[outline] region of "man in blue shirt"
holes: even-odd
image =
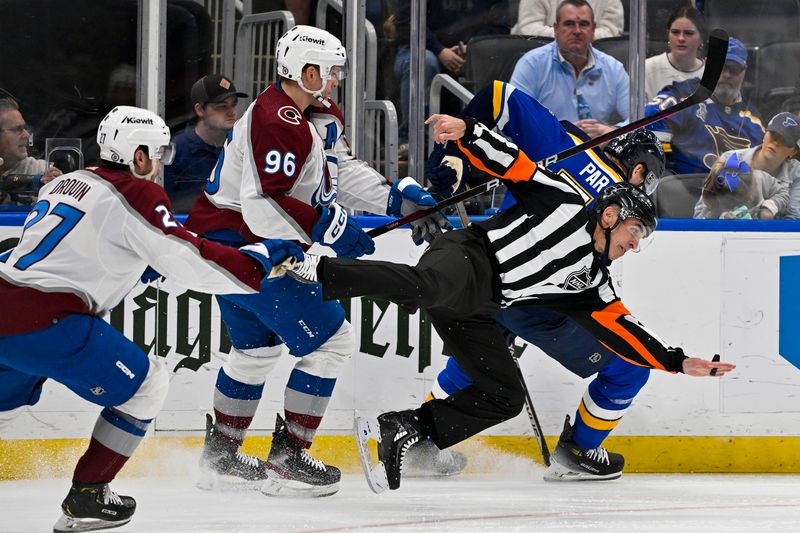
[[[237,91],[231,80],[219,74],[211,74],[200,79],[193,85],[190,95],[197,121],[185,129],[173,138],[176,152],[173,164],[165,168],[164,177],[164,186],[172,203],[174,213],[188,213],[216,163],[221,149],[229,132],[238,118],[237,107],[238,97],[245,97],[249,95]]]
[[[570,121],[593,138],[612,130],[615,123],[627,123],[629,118],[629,78],[622,64],[612,57],[593,48],[591,44],[596,26],[591,6],[584,0],[564,0],[559,6],[554,26],[555,42],[527,52],[517,63],[511,78],[511,84],[532,96],[553,112],[558,119]]]
[[[758,112],[750,103],[742,100],[741,87],[746,73],[748,52],[744,44],[736,38],[730,38],[724,67],[714,93],[708,100],[649,126],[659,136],[667,156],[667,167],[676,174],[707,173],[722,153],[732,150],[744,149],[760,144],[764,134],[764,127]],[[650,116],[683,100],[697,88],[699,80],[695,78],[664,87],[645,107],[645,115]]]

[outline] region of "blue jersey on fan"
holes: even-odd
[[[548,109],[530,95],[508,83],[494,81],[481,90],[462,111],[461,116],[470,116],[502,133],[516,144],[534,161],[539,161],[588,140],[586,134],[569,122],[560,122]],[[602,190],[611,183],[623,181],[622,172],[598,150],[593,148],[548,166],[549,170],[567,177],[584,199],[587,206],[591,205]],[[507,193],[501,209],[505,209],[517,201]]]
[[[667,167],[677,174],[706,173],[721,154],[728,151],[747,148],[761,143],[764,135],[764,127],[757,111],[750,105],[741,101],[729,106],[722,105],[710,98],[708,100],[648,126],[661,140],[667,159]],[[699,84],[699,79],[695,78],[670,85],[661,90],[645,108],[645,116],[650,116],[683,100],[693,93]]]

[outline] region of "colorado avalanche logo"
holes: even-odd
[[[277,112],[278,117],[285,122],[294,125],[299,125],[301,122],[301,115],[295,107],[291,106],[284,106],[279,108]]]
[[[311,196],[311,205],[315,206],[320,205],[326,206],[336,200],[336,180],[332,178],[328,169],[327,165],[323,165],[323,175],[317,188]]]
[[[566,290],[570,290],[579,291],[584,290],[591,286],[590,270],[588,267],[584,267],[579,271],[570,273],[565,280],[563,288]]]

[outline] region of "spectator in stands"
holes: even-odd
[[[695,218],[736,218],[730,211],[744,204],[748,209],[739,211],[743,217],[764,219],[781,218],[800,219],[800,161],[794,158],[800,153],[800,117],[792,113],[784,112],[776,115],[769,121],[762,145],[754,147],[727,152],[714,164],[703,189],[703,195],[695,207]],[[752,178],[746,175],[737,177],[735,167],[737,167],[748,166]],[[732,198],[742,198],[741,203],[732,206],[723,203]]]
[[[705,39],[706,28],[703,16],[694,6],[682,6],[672,13],[667,23],[667,44],[668,50],[664,53],[647,59],[645,65],[645,93],[647,100],[652,99],[660,90],[676,81],[682,81],[694,78],[701,78],[705,63],[699,56]]]
[[[731,150],[747,148],[761,141],[764,134],[764,128],[759,114],[751,104],[743,100],[740,92],[747,66],[747,50],[741,40],[730,38],[725,65],[715,91],[710,99],[648,126],[655,131],[662,142],[667,158],[667,167],[676,174],[707,173],[722,153]],[[693,92],[699,84],[699,79],[695,78],[678,82],[663,88],[645,107],[645,115],[649,116],[673,105]]]
[[[788,189],[771,175],[751,169],[747,162],[740,159],[736,151],[724,153],[712,167],[704,182],[701,197],[696,207],[695,218],[748,219],[773,219],[780,205],[784,205],[788,199]]]
[[[443,70],[457,79],[464,72],[466,49],[466,43],[474,36],[485,35],[508,34],[510,29],[508,13],[508,0],[451,0],[447,2],[428,1],[426,11],[425,94],[428,95],[431,78]],[[408,122],[410,67],[411,58],[409,45],[410,29],[410,0],[400,0],[394,19],[394,32],[397,49],[394,66],[394,74],[400,81],[400,115],[399,140],[401,153],[408,143]]]
[[[219,74],[210,74],[197,81],[191,89],[190,96],[197,122],[188,126],[180,133],[173,138],[176,152],[173,164],[165,167],[164,186],[172,203],[174,213],[188,213],[215,165],[221,149],[229,132],[238,118],[237,107],[238,98],[249,96],[237,91],[231,80]]]
[[[45,160],[37,159],[28,155],[28,148],[31,138],[31,133],[19,109],[17,102],[11,98],[0,98],[0,204],[30,204],[34,202],[38,194],[38,188],[63,173],[55,165],[48,168]]]
[[[559,119],[571,121],[593,138],[614,129],[613,122],[628,122],[629,79],[622,64],[612,57],[591,46],[596,26],[591,6],[584,0],[564,0],[559,5],[554,26],[555,42],[527,52],[517,63],[511,78],[511,84],[531,95],[552,111]]]
[[[512,34],[546,37],[554,38],[554,25],[560,0],[520,0],[518,11],[517,23],[511,29]],[[593,11],[596,24],[594,39],[614,37],[622,35],[624,26],[624,10],[621,0],[587,0]]]

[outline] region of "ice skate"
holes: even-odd
[[[277,415],[276,426],[268,459],[266,463],[268,477],[262,485],[260,490],[265,494],[273,496],[297,496],[316,497],[332,495],[338,491],[341,474],[340,470],[333,466],[327,465],[310,455],[302,444],[298,443],[289,436],[283,417]]]
[[[109,484],[86,484],[74,482],[62,505],[63,515],[58,519],[53,528],[54,533],[60,533],[90,531],[120,527],[130,522],[136,507],[136,501],[131,497],[118,495],[110,489]]]
[[[355,432],[363,468],[370,488],[376,493],[383,492],[387,487],[391,490],[399,489],[404,459],[409,448],[419,441],[421,437],[419,422],[416,413],[411,410],[399,412],[388,412],[378,416],[376,423],[365,418],[357,416],[355,422]],[[370,438],[378,441],[378,465],[372,465],[368,447],[368,442]]]
[[[200,461],[201,476],[197,486],[204,490],[245,489],[258,489],[268,477],[266,463],[258,458],[247,454],[240,450],[239,445],[216,432],[211,415],[206,414],[206,433],[203,452]]]
[[[449,449],[440,450],[431,439],[423,439],[408,448],[405,459],[404,475],[411,477],[442,476],[450,476],[460,474],[467,465],[467,459],[463,453]]]
[[[616,479],[620,477],[624,466],[624,459],[622,455],[610,452],[603,448],[587,449],[577,446],[572,439],[572,428],[568,415],[558,443],[551,457],[551,463],[544,475],[545,481],[592,481]]]
[[[314,284],[319,283],[317,272],[317,268],[322,256],[305,253],[304,258],[302,262],[293,264],[292,268],[286,271],[287,275],[303,283],[310,284]]]

